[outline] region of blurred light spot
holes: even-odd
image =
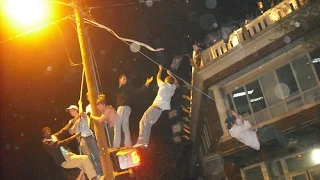
[[[286,84],[281,83],[277,85],[276,85],[274,89],[274,92],[276,96],[280,99],[283,99],[287,98],[290,94],[290,90],[288,86]]]
[[[217,3],[217,1],[215,0],[206,0],[205,3],[206,7],[209,9],[214,9],[216,7]]]
[[[147,6],[150,7],[153,5],[153,1],[151,0],[147,0],[146,3]]]
[[[54,118],[55,121],[57,121],[57,118]]]
[[[21,137],[25,136],[24,135],[24,133],[21,133]]]
[[[130,46],[130,50],[133,52],[138,52],[140,49],[140,45],[136,43],[132,43]]]
[[[296,22],[294,23],[295,27],[299,27],[300,25],[300,23],[298,22]]]
[[[47,71],[52,71],[52,66],[48,66],[47,69]]]
[[[14,113],[13,116],[15,118],[17,118],[18,114],[16,113]]]
[[[19,149],[19,145],[17,144],[15,144],[14,147],[15,150],[18,150]]]
[[[5,147],[8,151],[11,147],[11,144],[8,144],[8,142],[5,146]]]
[[[291,38],[288,36],[284,36],[283,41],[287,44],[289,44],[291,42]]]
[[[103,55],[105,54],[105,50],[100,50],[100,54]]]
[[[112,70],[113,72],[117,72],[115,71],[118,69],[114,68]]]
[[[312,157],[313,161],[317,164],[320,164],[320,149],[316,149],[312,151]]]
[[[218,26],[218,24],[217,23],[213,23],[213,28],[217,28]]]

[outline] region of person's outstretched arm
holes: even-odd
[[[159,70],[157,74],[157,83],[158,83],[162,82],[161,77],[162,72],[163,68],[163,66],[161,65],[159,65]]]

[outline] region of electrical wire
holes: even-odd
[[[92,57],[94,64],[94,69],[96,72],[98,81],[100,86],[101,86],[101,81],[99,73],[98,68],[96,61],[96,60],[93,49],[92,45],[91,40],[89,37],[88,33],[86,32],[88,39],[89,48],[91,57]]]
[[[65,20],[70,18],[70,16],[67,16],[59,20],[52,22],[46,24],[41,26],[25,32],[14,37],[12,37],[2,41],[0,41],[0,44],[6,43],[6,42],[14,40],[28,34],[32,33],[36,31],[47,27],[53,25],[57,24],[57,23]]]
[[[143,44],[144,47],[150,47],[147,49],[151,48],[151,47],[145,44],[132,40],[124,38],[122,38],[119,36],[113,31],[109,28],[96,22],[91,20],[85,19],[85,22],[94,26],[104,29],[108,31],[126,44],[135,50],[148,59],[154,63],[158,65],[160,65],[160,64],[145,54],[135,47],[128,43],[129,42],[133,42],[139,44]],[[230,109],[224,105],[223,105],[219,103],[213,98],[196,87],[187,82],[183,79],[177,75],[173,73],[172,73],[176,78],[180,80],[184,83],[188,85],[194,89],[210,99],[216,102],[216,104],[225,108],[226,109],[231,111],[231,109]],[[167,69],[163,67],[163,69],[167,70],[169,69]],[[188,56],[191,58],[189,55]],[[162,49],[161,47],[160,49]],[[159,50],[158,48],[157,50]]]
[[[139,2],[135,2],[129,3],[121,4],[107,5],[103,6],[89,7],[90,10],[95,9],[101,9],[106,8],[119,7],[132,5],[146,3],[150,1],[153,3],[154,2],[159,2],[163,0],[155,0],[143,1],[139,0]]]
[[[71,66],[75,66],[82,65],[82,63],[78,63],[78,64],[73,62],[71,56],[70,58],[70,54],[66,44],[61,30],[58,24],[57,26],[59,30],[60,35],[63,43],[63,45],[67,53],[69,62]]]

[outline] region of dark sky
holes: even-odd
[[[79,98],[82,66],[71,66],[70,61],[76,64],[81,63],[81,59],[74,23],[70,20],[66,20],[12,40],[0,43],[1,55],[0,75],[1,119],[1,179],[18,179],[22,176],[34,179],[40,179],[41,175],[48,173],[46,169],[51,165],[46,154],[41,147],[41,127],[50,125],[54,130],[59,130],[71,117],[65,112],[65,108],[72,104],[76,104]],[[191,55],[193,42],[203,39],[205,35],[218,29],[203,29],[200,25],[216,22],[220,25],[231,19],[236,20],[243,19],[246,13],[255,11],[255,0],[218,0],[217,6],[212,9],[208,9],[204,0],[164,0],[155,2],[149,7],[144,3],[136,3],[140,0],[86,0],[89,7],[106,6],[102,8],[91,9],[92,18],[99,23],[109,27],[119,35],[145,43],[155,48],[162,47],[166,49],[160,53],[151,52],[141,47],[141,52],[168,68],[172,60],[173,56],[187,53]],[[113,94],[117,84],[117,79],[120,73],[127,73],[133,85],[138,86],[144,83],[145,78],[157,74],[158,66],[140,54],[131,52],[129,46],[117,39],[107,31],[89,25],[88,31],[98,68],[98,73],[101,81],[100,91],[107,93],[111,100],[115,100]],[[0,42],[26,31],[13,28],[8,20],[2,17],[0,29],[1,34]],[[138,118],[151,102],[155,94],[151,89],[150,93],[143,97],[135,113]],[[52,20],[57,20],[72,12],[70,8],[59,5],[53,5],[58,13]],[[190,67],[185,57],[178,75],[186,79],[190,78]],[[209,7],[216,1],[209,1]],[[211,14],[203,18],[204,14]],[[85,98],[83,104],[87,104]],[[138,119],[132,122],[138,123]]]

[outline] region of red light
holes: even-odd
[[[127,149],[119,151],[116,155],[118,158],[119,164],[121,169],[129,169],[127,168],[138,166],[140,164],[140,160],[141,160],[139,155],[136,149],[130,148],[131,149]]]
[[[140,157],[137,152],[138,151],[134,151],[133,153],[132,151],[131,158],[132,156],[132,160],[135,164],[139,164],[140,162]]]

